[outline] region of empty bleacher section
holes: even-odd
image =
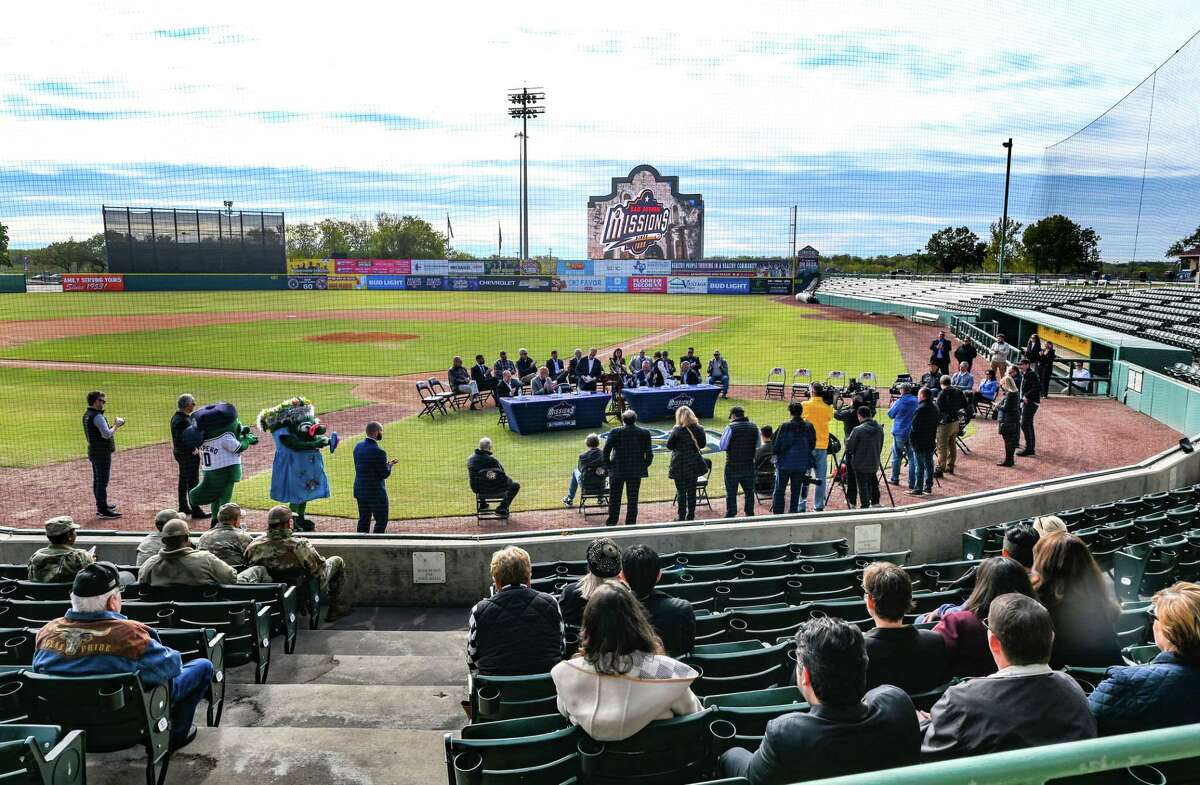
[[[966,282],[959,279],[936,277],[927,278],[853,277],[839,277],[824,278],[817,293],[821,302],[838,305],[830,296],[852,298],[902,306],[918,311],[942,312],[962,316],[975,315],[979,309],[972,304],[979,300],[1025,288],[1028,284],[1013,284]]]

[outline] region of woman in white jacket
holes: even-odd
[[[550,671],[557,690],[559,712],[597,741],[618,741],[631,737],[654,720],[699,712],[703,708],[689,686],[700,674],[687,665],[667,656],[640,603],[626,586],[611,581],[592,591],[583,614],[579,655],[556,666]]]

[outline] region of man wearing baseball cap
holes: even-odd
[[[75,531],[81,528],[68,516],[58,516],[45,521],[45,532],[50,544],[46,547],[40,549],[31,556],[28,565],[28,580],[36,582],[67,582],[72,580],[79,571],[94,561],[94,556],[87,551],[73,547],[76,540]]]
[[[162,546],[162,529],[169,520],[182,519],[183,515],[174,510],[162,510],[155,516],[155,530],[147,534],[139,544],[137,550],[136,566],[140,567],[151,557],[158,554]]]
[[[241,526],[243,512],[240,506],[232,501],[221,506],[216,514],[216,524],[209,530],[201,535],[198,548],[209,552],[236,570],[245,568],[245,551],[254,538]]]
[[[85,676],[135,672],[146,687],[170,682],[172,725],[171,729],[172,749],[178,749],[191,742],[197,733],[191,721],[198,703],[213,679],[214,667],[208,659],[199,658],[182,664],[180,653],[163,645],[154,629],[121,615],[120,577],[116,567],[107,561],[88,564],[76,574],[70,594],[71,608],[64,617],[50,622],[38,631],[33,666],[35,672],[63,676]]]
[[[215,584],[232,584],[237,582],[237,573],[226,563],[210,552],[191,547],[189,529],[186,522],[180,519],[167,521],[162,530],[162,550],[141,566],[138,576],[139,583],[149,586],[201,586]]]
[[[344,596],[345,564],[340,556],[322,557],[307,538],[292,536],[293,512],[287,505],[276,505],[269,510],[267,518],[268,530],[265,536],[256,538],[246,550],[247,569],[239,575],[239,582],[266,582],[287,580],[298,572],[319,577],[322,593],[329,596],[329,610],[325,620],[333,621],[348,614],[351,606]]]

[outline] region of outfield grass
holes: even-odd
[[[107,394],[109,419],[123,415],[128,422],[117,434],[119,450],[169,441],[169,421],[180,393],[191,392],[201,401],[225,400],[235,403],[244,423],[251,424],[261,409],[296,394],[296,383],[179,375],[175,376],[4,368],[0,373],[0,446],[0,467],[28,467],[84,457],[86,452],[80,419],[86,407],[86,392],[92,389],[103,389]],[[351,384],[308,384],[303,391],[320,403],[323,413],[363,403],[351,395]]]

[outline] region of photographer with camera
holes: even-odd
[[[859,506],[863,509],[879,505],[879,491],[878,476],[881,469],[880,456],[884,442],[884,432],[879,423],[874,419],[874,410],[865,405],[857,407],[854,413],[858,423],[847,439],[845,462],[847,469],[847,478],[854,476],[854,488],[847,486],[847,506],[852,509],[857,494]]]
[[[816,478],[814,502],[814,510],[820,513],[824,508],[828,475],[828,456],[830,452],[836,453],[838,444],[835,436],[833,446],[831,442],[830,424],[834,416],[834,392],[820,383],[814,383],[811,388],[811,399],[803,403],[803,419],[811,424],[815,432],[815,445],[812,455],[813,470]]]

